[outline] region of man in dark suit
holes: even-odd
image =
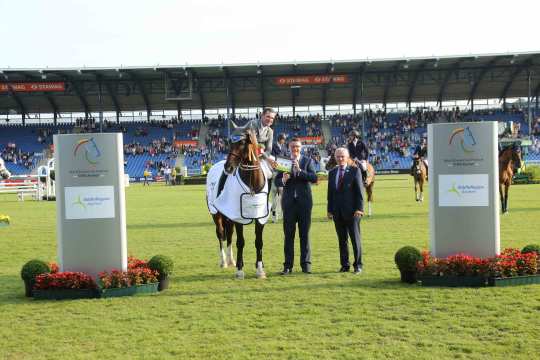
[[[290,172],[280,172],[277,176],[275,182],[278,187],[283,187],[282,203],[283,215],[283,226],[285,238],[284,245],[284,252],[285,260],[282,275],[288,275],[292,273],[294,261],[294,241],[297,222],[298,226],[300,241],[300,264],[304,273],[311,273],[311,258],[309,232],[311,221],[311,213],[313,204],[310,183],[315,183],[317,180],[313,162],[310,158],[300,155],[301,143],[297,138],[292,138],[289,144],[289,148],[291,153],[292,166]]]
[[[286,139],[285,134],[279,134],[277,143],[272,147],[272,155],[275,156],[287,157],[288,154],[288,150],[286,145],[285,142]]]
[[[363,207],[363,184],[359,168],[355,166],[350,166],[349,161],[350,157],[347,148],[338,148],[335,152],[335,157],[338,165],[330,171],[328,179],[327,206],[328,218],[333,219],[339,243],[340,258],[341,266],[340,272],[347,272],[350,270],[348,240],[348,235],[351,239],[354,255],[354,261],[353,266],[355,275],[362,273],[362,261],[360,219],[364,214]]]
[[[365,143],[360,139],[360,133],[356,130],[352,130],[349,135],[349,141],[347,147],[349,154],[350,158],[355,161],[355,162],[359,167],[361,169],[363,182],[365,183],[367,176],[367,168],[365,169],[359,164],[363,160],[368,161],[369,151]]]

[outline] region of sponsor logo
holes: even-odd
[[[82,201],[80,196],[78,196],[76,200],[72,204],[73,206],[77,205],[81,207],[82,209],[86,210],[87,208],[86,206]]]
[[[468,126],[464,128],[458,128],[453,131],[449,139],[449,145],[459,146],[465,154],[470,154],[475,151],[476,141],[471,129]]]
[[[95,142],[94,138],[86,138],[78,141],[74,147],[73,156],[76,158],[82,156],[91,166],[95,166],[100,162],[98,161],[101,156],[101,151]]]
[[[457,184],[453,183],[451,188],[447,191],[450,193],[454,193],[458,196],[462,196],[461,195],[459,191],[456,187],[456,185]]]

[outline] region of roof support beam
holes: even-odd
[[[433,61],[434,60],[424,60],[418,67],[415,71],[413,77],[413,79],[410,85],[407,97],[407,101],[406,102],[408,106],[409,110],[409,114],[410,112],[412,99],[414,96],[415,91],[419,76],[424,71],[427,64]]]
[[[477,81],[473,81],[473,85],[470,92],[468,98],[469,103],[470,101],[472,108],[473,106],[473,102],[479,86],[481,82],[489,71],[490,71],[500,58],[496,57],[491,60],[483,67],[478,76],[476,80]]]
[[[261,106],[263,110],[266,106],[266,98],[264,84],[263,68],[262,66],[258,66],[258,70],[257,71],[259,84],[261,99]]]
[[[293,118],[296,114],[296,97],[299,93],[299,86],[291,86],[291,101],[293,112]],[[297,70],[297,65],[295,64],[293,64],[293,74],[296,74]]]
[[[524,70],[528,68],[531,64],[532,62],[532,58],[528,58],[528,59],[524,61],[518,66],[515,69],[512,73],[509,79],[505,84],[500,96],[499,95],[499,100],[502,101],[506,99],[507,94],[518,75]]]
[[[53,115],[55,120],[55,126],[57,117],[60,113],[59,107],[53,97],[52,93],[47,92],[43,92],[45,97],[49,103],[53,111]],[[28,74],[24,72],[13,72],[19,75],[24,77],[26,81],[35,81],[40,82],[44,80],[43,76],[47,76],[42,72],[42,77],[38,77],[33,75]]]
[[[328,84],[323,84],[322,87],[322,94],[321,98],[323,113],[323,120],[326,119],[326,110],[327,94],[330,83]],[[326,75],[330,75],[333,72],[334,66],[332,63],[328,63],[326,71]]]
[[[201,81],[194,70],[191,69],[190,71],[192,75],[192,77],[197,84],[196,87],[198,95],[199,94],[201,110],[203,119],[205,116],[206,107],[204,94],[202,90]]]
[[[126,71],[129,74],[130,78],[134,81],[140,92],[144,102],[147,114],[147,121],[150,121],[150,117],[151,113],[152,110],[150,101],[146,91],[144,87],[144,84],[140,78],[134,72]]]
[[[57,125],[57,118],[60,113],[59,107],[58,106],[55,100],[51,94],[46,94],[45,96],[51,106],[51,107],[53,110],[54,121],[54,125]]]
[[[460,59],[453,64],[451,69],[446,72],[448,73],[446,73],[443,81],[440,88],[437,100],[438,105],[439,103],[439,108],[442,108],[442,103],[449,81],[454,74],[458,72],[464,60]]]
[[[233,81],[230,76],[229,70],[227,68],[223,68],[225,84],[227,101],[227,108],[229,108],[230,107],[232,111],[232,115],[235,116],[235,110],[236,106],[235,102],[234,85]]]
[[[70,83],[73,88],[76,95],[79,99],[84,110],[86,120],[88,117],[90,112],[90,108],[87,101],[84,90],[84,85],[82,82],[76,81],[73,78],[66,74],[62,72],[56,72],[57,75],[63,77],[65,81]],[[50,72],[53,73],[55,72]]]
[[[359,79],[361,79],[363,84],[363,78],[367,63],[363,63],[353,75],[353,92],[352,96],[353,112],[355,116],[356,114],[356,106],[357,104]]]
[[[26,107],[19,96],[13,88],[9,83],[5,82],[7,85],[8,90],[8,94],[13,98],[17,105],[22,116],[22,122],[24,126],[25,124],[25,120],[28,113]]]
[[[117,122],[119,122],[119,117],[121,113],[121,109],[117,96],[115,89],[111,84],[110,82],[106,81],[102,84],[104,84],[108,94],[110,96],[116,111]]]
[[[400,60],[395,63],[395,64],[392,71],[388,75],[387,73],[386,80],[384,89],[383,100],[383,105],[384,111],[386,111],[386,107],[391,84],[392,84],[392,80],[394,80],[398,73],[400,67],[404,60]]]

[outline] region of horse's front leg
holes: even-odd
[[[225,259],[225,251],[223,247],[223,242],[225,239],[225,226],[224,224],[225,222],[223,218],[224,217],[219,214],[213,215],[213,217],[216,228],[216,236],[218,240],[219,244],[219,254],[218,252],[219,260],[219,265],[222,269],[227,267],[227,263]]]
[[[264,225],[260,224],[257,219],[255,222],[255,235],[256,257],[256,274],[257,278],[264,279],[266,278],[266,274],[264,270],[262,258],[263,240],[263,236],[262,238],[263,233]]]
[[[372,210],[373,192],[373,182],[366,187],[366,191],[368,203],[368,214],[366,215],[371,216],[372,214]]]
[[[243,250],[245,245],[245,241],[243,233],[243,225],[241,224],[235,223],[234,226],[237,233],[237,240],[236,244],[237,248],[237,260],[236,265],[237,269],[236,276],[237,279],[244,279],[245,275],[243,269],[244,264],[243,259]]]
[[[424,182],[422,180],[420,181],[419,182],[419,186],[420,190],[419,199],[420,202],[423,202],[424,197],[423,196],[423,186]]]
[[[510,184],[505,184],[504,193],[504,208],[503,212],[505,213],[508,213],[508,202],[509,190]]]
[[[501,210],[504,214],[504,200],[503,189],[503,185],[501,184],[499,184],[499,188],[500,202]]]
[[[414,181],[414,188],[416,201],[419,201],[419,195],[418,191],[419,185],[417,180],[415,176]]]
[[[236,266],[236,263],[234,259],[232,245],[232,239],[234,231],[234,226],[232,222],[231,221],[227,221],[225,225],[226,233],[227,248],[226,253],[226,265],[229,266]]]

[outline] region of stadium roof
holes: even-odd
[[[473,99],[527,97],[530,89],[532,97],[538,96],[540,91],[540,77],[529,74],[540,74],[540,52],[522,53],[369,60],[283,63],[165,66],[93,68],[0,69],[0,114],[16,112],[20,114],[43,113],[117,111],[147,110],[149,115],[153,110],[236,108],[266,106],[295,106],[376,103],[402,103]]]

